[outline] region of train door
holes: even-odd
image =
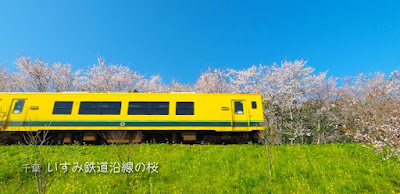
[[[232,127],[233,131],[246,131],[248,130],[249,122],[249,112],[247,111],[246,102],[245,100],[232,100]]]
[[[8,126],[23,126],[23,122],[24,122],[28,111],[26,99],[13,99],[10,107],[9,108],[8,115],[6,121]]]

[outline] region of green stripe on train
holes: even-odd
[[[43,121],[27,121],[23,122],[19,121],[11,121],[8,126],[13,127],[25,126],[27,127],[31,126],[33,127],[42,126],[65,127],[118,127],[122,126],[131,127],[182,127],[188,126],[193,127],[229,127],[233,126],[238,127],[245,127],[249,126],[247,122],[232,122],[234,123],[228,122],[136,122],[132,121],[104,122],[87,122],[89,121],[80,122],[72,121],[74,122],[51,121],[41,122]],[[250,126],[263,126],[263,122],[250,122]]]

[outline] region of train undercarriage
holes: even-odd
[[[114,131],[110,130],[94,131],[49,131],[27,132],[8,132],[6,131],[0,132],[0,145],[21,143],[24,144],[28,144],[31,139],[38,136],[41,140],[46,139],[45,144],[51,145],[72,144],[92,144],[96,145],[105,144],[119,144],[142,143],[169,143],[176,144],[174,143],[193,144],[233,144],[260,143],[264,136],[263,131],[239,132],[227,132],[205,131],[176,131],[156,130],[152,131],[148,130],[144,131],[120,131],[122,130]]]

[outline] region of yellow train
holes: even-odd
[[[238,142],[251,140],[252,134],[264,130],[263,105],[261,95],[257,94],[214,94],[192,93],[91,93],[69,92],[67,93],[0,93],[1,131],[12,131],[17,132],[45,130],[52,132],[52,139],[59,142],[68,143],[76,141],[98,142],[104,140],[110,143],[115,142],[139,142],[154,139],[158,141],[181,142],[193,141],[218,142]],[[111,133],[125,133],[117,138]]]

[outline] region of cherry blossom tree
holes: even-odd
[[[48,63],[37,59],[33,61],[28,57],[23,56],[17,59],[16,64],[18,71],[13,73],[10,80],[11,82],[11,90],[16,91],[30,92],[34,91],[39,92],[45,92],[51,90],[51,80],[52,76],[51,69]]]
[[[379,72],[374,74],[366,75],[361,74],[354,77],[349,77],[344,80],[344,85],[341,89],[340,103],[343,124],[342,129],[346,131],[356,139],[361,142],[366,143],[365,146],[374,150],[378,153],[383,154],[384,158],[389,158],[393,157],[400,160],[400,127],[400,97],[399,93],[400,89],[400,81],[398,71],[394,71],[390,77],[386,78],[385,74]]]
[[[249,68],[240,70],[228,69],[229,83],[231,84],[232,92],[237,93],[257,93],[259,94],[264,92],[265,88],[263,81],[264,81],[265,71],[267,70],[267,66],[260,65],[256,66],[254,65]]]
[[[5,92],[9,91],[10,83],[9,85],[10,77],[6,68],[3,68],[1,64],[0,67],[0,92]]]
[[[194,87],[196,92],[203,93],[231,93],[232,91],[232,87],[229,83],[228,81],[229,73],[227,70],[215,69],[209,67],[207,71],[201,74]]]
[[[72,71],[72,66],[69,64],[63,64],[59,62],[52,65],[51,74],[51,89],[56,92],[69,91],[76,91],[79,79],[79,74],[80,76],[81,71],[79,70],[75,72]]]
[[[309,122],[309,126],[317,137],[315,138],[317,144],[322,143],[337,141],[344,135],[338,128],[338,124],[340,121],[338,105],[338,95],[337,78],[331,77],[323,80],[316,82],[318,83],[309,89],[312,89],[308,92],[309,98],[306,106],[309,114],[305,114],[305,116]]]
[[[311,136],[311,129],[307,128],[305,121],[305,117],[304,108],[306,104],[311,98],[310,94],[315,86],[322,83],[326,76],[326,72],[315,75],[313,74],[314,70],[313,68],[306,66],[306,61],[296,61],[293,62],[285,61],[279,65],[275,64],[266,69],[266,72],[263,77],[263,98],[269,101],[268,109],[266,109],[266,116],[270,123],[272,123],[276,126],[278,142],[282,140],[287,141],[288,139],[292,142],[299,137],[302,144],[304,141],[304,136]]]
[[[42,61],[38,59],[32,60],[28,57],[23,56],[18,58],[16,62],[16,66],[19,71],[13,72],[9,79],[11,83],[9,85],[10,90],[14,91],[31,92],[42,92],[53,91],[57,92],[64,91],[75,91],[78,78],[80,71],[73,72],[70,64],[63,64],[59,62],[49,65],[49,63]]]
[[[150,92],[157,93],[164,92],[165,88],[164,84],[163,84],[160,76],[158,75],[154,75],[147,79],[143,79],[141,83],[140,92],[147,93],[145,92]]]
[[[174,79],[169,85],[165,86],[165,92],[194,92],[194,90],[193,86],[188,84],[186,85],[183,84],[175,81]]]
[[[130,69],[129,67],[121,65],[107,65],[104,59],[98,56],[98,64],[95,64],[86,71],[85,70],[84,76],[79,77],[80,81],[79,86],[80,90],[86,91],[101,92],[112,92],[127,91],[132,92],[137,90],[138,86],[141,82],[142,76],[135,72]]]

